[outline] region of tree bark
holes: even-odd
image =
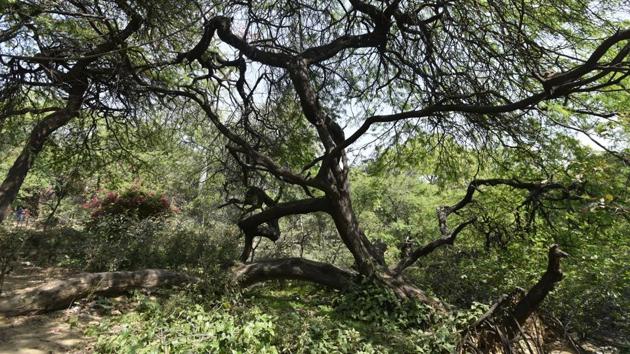
[[[81,83],[75,87],[68,100],[66,107],[51,114],[41,121],[34,127],[26,144],[8,172],[6,177],[0,186],[0,223],[4,220],[10,205],[15,199],[25,179],[37,156],[43,148],[45,143],[50,135],[77,115],[80,107],[83,101],[83,96],[87,88],[87,83]]]
[[[147,289],[161,287],[169,287],[197,282],[196,278],[180,273],[158,269],[150,269],[148,270],[93,273],[89,273],[65,280],[56,280],[31,288],[3,295],[0,299],[0,314],[7,316],[14,316],[35,313],[44,313],[66,308],[77,300],[96,295],[104,295],[108,296],[122,294],[134,289]]]
[[[293,279],[314,282],[335,289],[343,290],[349,287],[353,282],[357,274],[328,264],[300,258],[287,258],[281,259],[268,260],[245,264],[241,263],[234,265],[231,269],[235,281],[241,286],[246,287],[257,283],[275,279]]]
[[[516,305],[513,311],[513,318],[520,326],[526,321],[533,312],[537,310],[548,293],[552,291],[556,283],[562,280],[563,274],[560,269],[560,260],[568,256],[568,254],[560,250],[558,245],[555,244],[550,247],[548,254],[548,264],[547,269],[540,279],[525,295]]]
[[[549,249],[547,269],[536,284],[527,293],[520,289],[509,295],[503,295],[499,301],[492,306],[490,310],[477,321],[463,332],[462,340],[459,345],[461,353],[472,349],[476,352],[492,353],[505,352],[510,352],[514,344],[514,339],[519,337],[521,333],[528,331],[527,322],[538,309],[547,295],[552,291],[556,283],[563,279],[563,275],[560,269],[560,260],[569,255],[559,249],[558,245],[553,244]]]
[[[361,229],[351,204],[351,199],[349,193],[343,191],[337,196],[331,197],[332,210],[331,214],[338,232],[345,245],[353,255],[357,269],[362,275],[369,277],[374,275],[379,272],[379,268],[384,268],[382,261],[375,253],[371,244]]]

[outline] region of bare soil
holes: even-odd
[[[76,305],[65,310],[41,315],[22,316],[6,318],[0,315],[0,354],[32,354],[65,353],[92,353],[90,339],[83,334],[86,327],[99,321],[101,317],[97,310],[86,306]],[[19,294],[20,290],[35,286],[53,279],[64,278],[79,272],[68,269],[52,267],[44,268],[36,267],[24,262],[8,276],[3,287],[3,294],[14,292]]]

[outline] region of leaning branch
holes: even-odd
[[[540,305],[549,292],[553,289],[556,283],[562,280],[563,274],[560,269],[560,263],[561,259],[570,256],[561,250],[556,243],[550,247],[548,254],[548,265],[546,271],[540,279],[515,306],[512,315],[513,319],[522,326],[529,317]]]
[[[538,200],[544,194],[553,190],[561,190],[564,194],[564,198],[568,197],[569,192],[578,188],[577,182],[567,186],[560,183],[550,182],[526,182],[513,179],[498,179],[479,179],[471,181],[463,198],[452,206],[444,206],[437,208],[437,216],[441,237],[430,242],[412,252],[406,257],[401,260],[392,270],[393,274],[398,275],[407,268],[412,265],[421,257],[428,255],[436,249],[444,245],[452,245],[459,233],[465,229],[465,227],[475,222],[475,218],[470,219],[461,223],[451,231],[448,226],[447,221],[450,215],[462,209],[473,201],[473,197],[476,191],[482,186],[497,186],[502,185],[529,191],[529,193],[525,200],[524,204]]]
[[[523,332],[526,322],[530,317],[540,306],[545,297],[552,291],[555,286],[563,277],[560,267],[560,262],[562,258],[568,257],[568,254],[560,250],[559,246],[554,244],[549,248],[548,257],[548,265],[546,271],[535,285],[518,301],[519,294],[523,294],[524,290],[518,289],[509,295],[504,295],[477,321],[462,332],[462,339],[459,345],[458,353],[469,352],[496,352],[496,348],[502,348],[504,352],[508,352],[514,339]]]

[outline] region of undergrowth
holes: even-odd
[[[231,294],[208,301],[196,292],[179,292],[161,300],[136,293],[134,300],[138,303],[135,310],[116,317],[111,317],[88,330],[88,334],[97,337],[96,351],[103,353],[362,353],[449,353],[453,351],[458,340],[458,331],[478,318],[487,308],[482,305],[475,305],[470,310],[439,316],[423,305],[413,302],[399,302],[389,290],[368,284],[361,285],[345,293],[324,290],[301,284],[276,283],[259,287],[242,294]]]

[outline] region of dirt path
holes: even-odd
[[[83,332],[85,328],[91,324],[97,323],[101,318],[97,312],[91,309],[79,306],[74,306],[66,310],[43,315],[22,316],[7,318],[0,316],[0,354],[10,354],[86,353],[91,352],[90,340],[84,336]],[[40,268],[24,264],[7,277],[3,292],[16,291],[37,285],[52,279],[66,277],[77,272],[62,268]]]

